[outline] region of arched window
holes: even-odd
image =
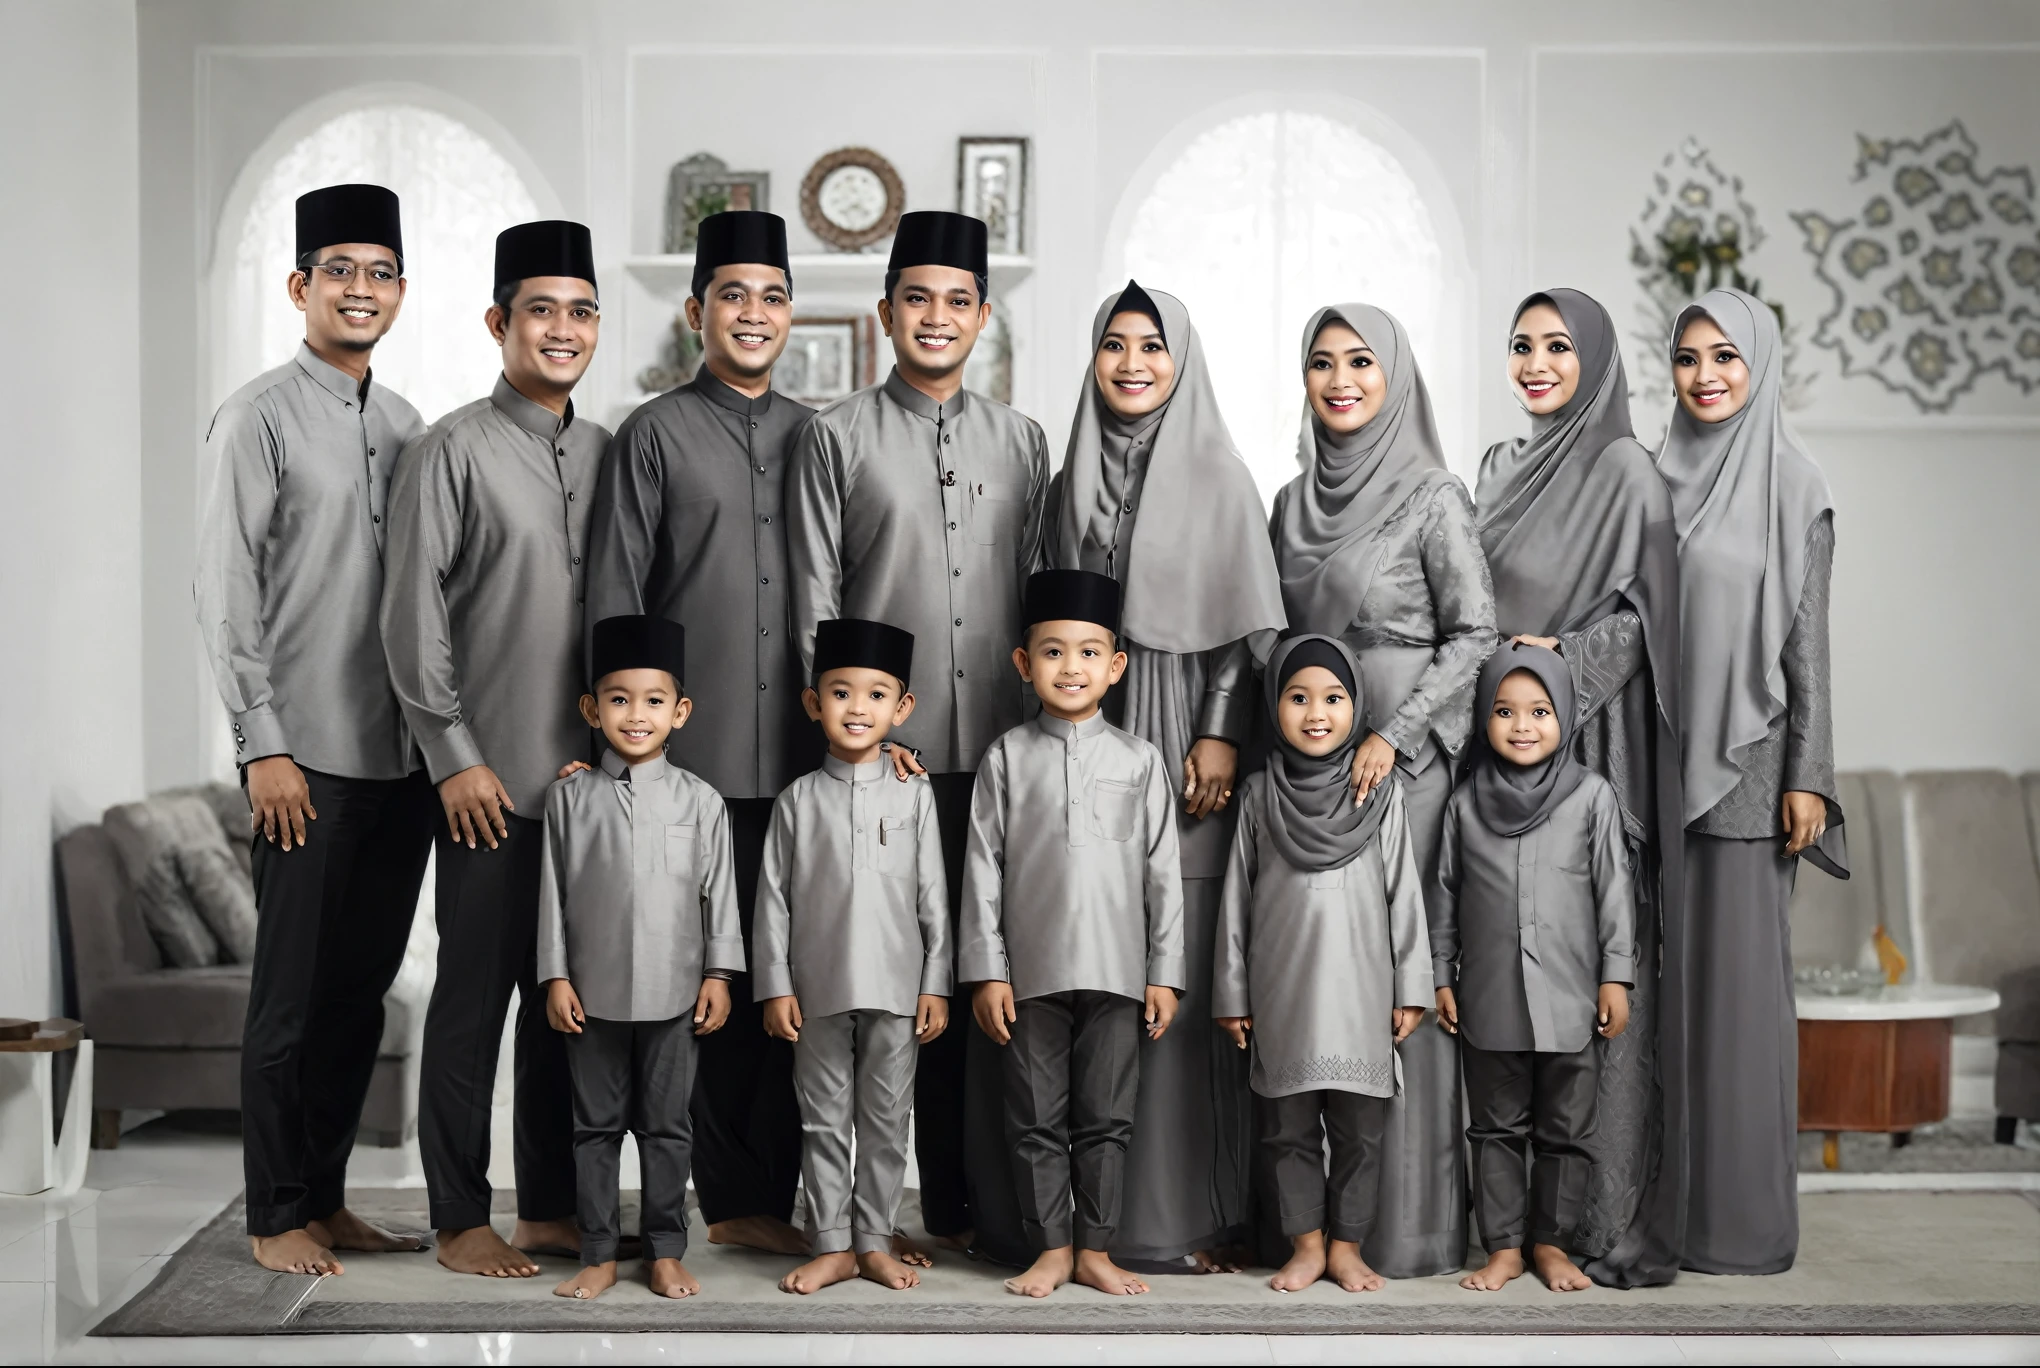
[[[1297,473],[1297,445],[1303,401],[1299,348],[1300,330],[1316,307],[1339,301],[1371,302],[1396,314],[1408,331],[1435,401],[1443,410],[1458,396],[1452,292],[1434,216],[1409,172],[1389,151],[1341,120],[1316,112],[1276,109],[1230,118],[1192,138],[1162,169],[1129,217],[1116,284],[1129,277],[1180,296],[1196,319],[1228,426],[1267,500]],[[1440,426],[1456,430],[1455,415],[1439,412]]]

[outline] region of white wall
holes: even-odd
[[[136,36],[134,0],[5,0],[0,5],[0,48],[9,54],[11,94],[22,121],[0,144],[0,184],[6,187],[6,212],[0,215],[0,262],[6,263],[12,307],[0,343],[10,433],[0,449],[0,743],[0,1014],[33,1016],[56,1011],[51,841],[55,835],[142,791],[141,729],[151,708],[141,652],[141,517],[137,494],[139,426]],[[174,289],[186,272],[182,261],[158,263]]]

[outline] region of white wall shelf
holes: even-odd
[[[834,297],[851,295],[875,301],[882,292],[887,253],[796,253],[789,258],[796,298],[819,295]],[[625,259],[625,269],[647,290],[678,308],[690,294],[695,260],[693,253],[637,256]],[[1028,278],[1035,267],[1031,257],[995,253],[989,259],[989,288],[995,301]]]

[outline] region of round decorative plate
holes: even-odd
[[[904,207],[904,186],[897,172],[883,156],[867,148],[847,147],[823,155],[807,172],[801,187],[801,213],[807,227],[823,242],[836,250],[857,251],[894,233]]]

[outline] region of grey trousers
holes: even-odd
[[[854,1250],[859,1253],[888,1251],[904,1187],[910,1113],[914,1096],[917,1046],[913,1018],[877,1010],[856,1010],[803,1020],[794,1049],[794,1084],[800,1107],[804,1137],[802,1172],[813,1253],[820,1254]]]
[[[687,1245],[686,1197],[692,1142],[691,1102],[696,1069],[697,1043],[690,1014],[662,1021],[615,1021],[588,1017],[581,1034],[565,1036],[573,1105],[573,1150],[583,1265],[591,1266],[616,1259],[620,1239],[619,1156],[625,1130],[636,1136],[642,1176],[642,1236],[645,1259],[684,1258]]]
[[[1279,1205],[1281,1233],[1287,1237],[1323,1230],[1333,1239],[1358,1243],[1367,1239],[1375,1222],[1381,1184],[1382,1153],[1391,1100],[1340,1090],[1315,1090],[1260,1100],[1260,1139]],[[1328,1178],[1326,1162],[1327,1139],[1330,1153]]]
[[[1527,1215],[1529,1241],[1571,1250],[1585,1208],[1593,1166],[1586,1145],[1594,1130],[1601,1055],[1597,1040],[1577,1052],[1489,1051],[1464,1044],[1461,1061],[1471,1114],[1467,1134],[1472,1153],[1475,1213],[1483,1245],[1489,1253],[1524,1246]],[[1525,1151],[1534,1148],[1534,1163]]]
[[[1126,996],[1078,989],[1018,1001],[1011,1042],[1004,1049],[1005,1125],[1025,1235],[1036,1252],[1076,1244],[1087,1250],[1107,1250],[1115,1232],[1123,1199],[1125,1160],[1135,1120],[1143,1005]]]

